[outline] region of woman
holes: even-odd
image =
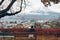
[[[28,36],[29,40],[35,40],[35,30],[33,26],[31,26],[31,28],[29,30],[30,34]]]

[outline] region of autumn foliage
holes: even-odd
[[[39,35],[53,35],[60,34],[60,28],[35,28],[35,32]],[[10,31],[21,32],[28,32],[29,28],[10,28],[6,29],[0,28],[0,31],[6,30]]]

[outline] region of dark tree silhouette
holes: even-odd
[[[45,6],[47,7],[48,5],[51,6],[51,3],[49,2],[53,2],[54,4],[58,4],[60,1],[60,0],[41,0],[41,1],[44,5]]]
[[[17,14],[21,12],[22,10],[22,8],[23,0],[21,0],[21,3],[20,10],[14,13],[7,13],[8,10],[9,12],[9,10],[16,1],[17,0],[12,0],[10,4],[9,4],[7,8],[1,11],[0,12],[0,18],[1,18],[8,15],[9,16]],[[0,5],[5,1],[3,0],[0,2]]]
[[[0,2],[0,5],[5,1],[3,0]]]

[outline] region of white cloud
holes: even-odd
[[[59,4],[51,5],[53,6],[49,7],[49,9],[55,12],[59,12],[60,14],[60,2]]]
[[[60,4],[54,4],[50,3],[53,5],[46,8],[44,6],[41,2],[40,0],[29,0],[30,4],[30,6],[27,6],[27,7],[24,13],[26,14],[31,12],[31,11],[36,12],[37,10],[42,11],[46,12],[45,13],[46,15],[48,11],[50,11],[59,12],[60,14]],[[38,12],[37,14],[39,14]],[[31,14],[32,14],[33,13],[31,13]],[[35,13],[34,12],[34,14],[35,14]]]

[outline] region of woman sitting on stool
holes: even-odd
[[[29,32],[31,32],[31,34],[29,34],[28,38],[30,39],[34,39],[35,35],[35,33],[34,35],[35,30],[33,26],[31,26],[31,29],[30,27]]]

